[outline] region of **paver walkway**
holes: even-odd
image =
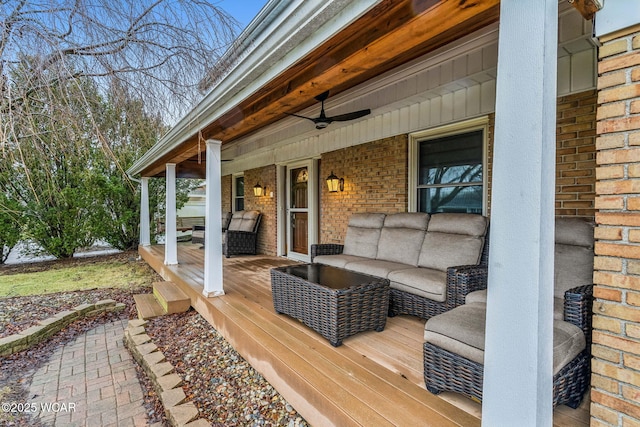
[[[29,404],[37,411],[41,421],[47,425],[60,426],[97,426],[108,427],[146,426],[147,422],[143,400],[143,392],[136,375],[135,362],[123,344],[124,330],[128,322],[124,320],[99,326],[78,337],[55,351],[46,365],[42,367],[34,374],[29,394]]]

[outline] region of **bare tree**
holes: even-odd
[[[97,78],[106,89],[111,79],[120,79],[130,92],[144,100],[151,113],[161,112],[165,118],[174,121],[200,98],[196,86],[232,43],[238,30],[238,22],[210,1],[194,0],[98,0],[90,2],[83,0],[5,0],[0,3],[0,87],[2,93],[2,111],[11,111],[29,95],[31,90],[49,86],[52,81],[80,76]],[[12,75],[16,67],[27,67],[30,78],[13,87]]]
[[[52,236],[60,231],[51,229],[52,222],[61,222],[61,215],[73,213],[63,220],[78,234],[93,201],[91,193],[82,208],[76,205],[88,196],[82,190],[88,181],[80,172],[88,173],[96,169],[96,153],[101,153],[134,194],[136,187],[124,173],[129,164],[123,164],[123,156],[113,151],[114,142],[104,126],[103,99],[115,99],[122,96],[141,101],[146,115],[159,118],[167,125],[174,123],[203,96],[197,86],[233,43],[239,23],[209,0],[0,0],[0,191],[26,208],[34,201],[49,207],[47,215],[38,221],[41,226],[50,228],[44,233]],[[61,252],[65,256],[73,252],[74,247],[64,248]],[[131,138],[128,143],[137,144],[145,138]],[[83,234],[76,241],[89,241],[91,237]],[[40,214],[33,211],[24,214],[32,219]],[[131,118],[122,116],[123,125]]]

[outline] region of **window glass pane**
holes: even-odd
[[[471,186],[458,186],[442,187],[422,188],[418,189],[418,211],[423,212],[431,213],[448,212],[477,213],[482,214],[483,202],[483,190],[482,185],[475,185]]]
[[[237,198],[236,201],[235,211],[243,211],[244,209],[244,198]]]
[[[464,183],[482,183],[483,137],[483,130],[448,136],[431,140],[420,142],[420,151],[418,185],[434,185]]]
[[[236,197],[240,197],[244,196],[244,177],[237,177],[236,180]]]

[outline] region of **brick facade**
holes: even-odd
[[[357,212],[384,212],[389,213],[406,211],[408,206],[407,189],[408,135],[400,135],[323,154],[320,163],[321,190],[320,201],[320,243],[342,243],[346,232],[347,223],[350,215]],[[345,179],[344,192],[329,193],[324,179],[332,173]]]
[[[556,216],[580,216],[593,218],[595,213],[595,151],[596,91],[593,90],[558,98],[557,111],[556,151],[557,158],[556,173]]]
[[[245,193],[245,210],[257,210],[261,212],[262,216],[258,236],[257,251],[259,254],[276,255],[277,251],[277,209],[276,174],[276,165],[272,165],[264,167],[248,170],[244,172]],[[254,196],[253,187],[257,184],[267,188],[266,195],[260,197]],[[273,197],[269,196],[273,192]]]
[[[221,176],[221,203],[223,212],[232,212],[232,200],[233,196],[232,189],[232,183],[233,179],[232,175]]]
[[[596,254],[594,270],[595,294],[593,328],[593,348],[591,406],[592,426],[640,426],[640,187],[640,29],[636,28],[635,33],[619,34],[610,40],[604,41],[599,53],[598,84],[596,196]]]

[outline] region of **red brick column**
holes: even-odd
[[[604,40],[600,52],[598,90],[597,132],[596,207],[596,255],[594,269],[595,296],[594,309],[591,408],[591,426],[640,426],[640,42],[640,28],[635,32],[619,34],[608,40]]]

